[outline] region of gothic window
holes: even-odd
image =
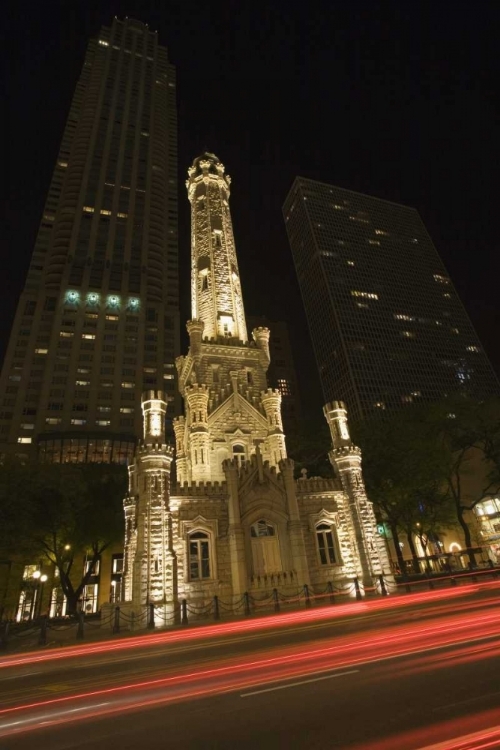
[[[201,278],[201,292],[204,292],[208,290],[208,276],[207,274],[203,274]]]
[[[247,370],[246,376],[247,378],[247,383],[250,385],[254,384],[253,383],[253,375],[251,370]]]
[[[190,534],[188,538],[189,570],[189,577],[191,581],[195,581],[205,579],[209,579],[211,576],[210,553],[210,543],[209,534],[199,531]]]
[[[331,526],[325,523],[323,523],[316,526],[316,537],[318,550],[320,561],[322,565],[331,565],[336,563],[335,547],[333,535]]]
[[[212,369],[212,375],[213,383],[219,383],[219,367],[215,366]]]
[[[245,450],[244,446],[240,444],[235,444],[237,445],[233,445],[233,458],[236,458],[239,466],[242,466],[245,460]]]
[[[253,574],[257,576],[268,575],[281,571],[282,567],[280,550],[278,538],[275,527],[270,523],[264,519],[260,519],[250,527],[252,558],[252,562]]]

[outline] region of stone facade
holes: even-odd
[[[129,492],[124,502],[126,522],[124,578],[125,599],[141,606],[152,602],[175,608],[180,598],[201,604],[209,603],[215,594],[223,598],[240,597],[245,592],[273,590],[296,591],[305,585],[322,586],[328,581],[338,585],[357,578],[362,586],[374,586],[380,573],[391,571],[383,540],[378,536],[372,505],[366,496],[361,469],[361,452],[350,440],[345,407],[339,401],[327,405],[324,410],[331,432],[333,448],[329,457],[336,470],[337,479],[294,479],[294,462],[287,457],[281,414],[281,393],[267,387],[266,371],[269,365],[269,329],[257,327],[248,339],[228,202],[230,181],[218,159],[213,154],[203,154],[191,166],[187,186],[192,209],[192,319],[187,325],[190,341],[188,354],[177,359],[179,390],[184,400],[185,415],[174,421],[177,484],[170,486],[172,449],[166,445],[163,426],[166,404],[161,391],[146,392],[143,397],[144,435],[134,463],[129,467]]]

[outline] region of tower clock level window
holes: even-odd
[[[210,551],[210,542],[208,534],[201,532],[195,532],[189,535],[188,543],[189,555],[189,576],[191,581],[206,579],[211,578]]]

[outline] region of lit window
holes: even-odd
[[[414,321],[415,317],[406,314],[396,313],[395,312],[394,317],[397,320]]]
[[[71,424],[74,425],[84,425],[86,424],[86,420],[82,419],[71,419]]]
[[[132,382],[126,381],[121,383],[122,388],[124,388],[131,389],[135,387],[135,384]]]
[[[102,209],[101,208],[100,213],[102,215],[112,216],[112,212],[110,210]]]
[[[165,373],[163,376],[164,379],[167,380],[172,380],[174,379],[174,375],[169,373]]]
[[[115,315],[106,315],[105,318],[106,320],[111,321],[118,321],[119,319],[119,317]]]
[[[376,236],[377,235],[389,236],[389,233],[383,230],[377,229],[375,231]]]
[[[291,395],[291,390],[289,381],[285,379],[278,379],[277,382],[280,393],[285,396]]]
[[[83,339],[91,340],[95,340],[96,336],[95,334],[85,333],[83,333],[82,336]]]
[[[96,425],[101,426],[110,426],[111,423],[110,420],[96,420]]]
[[[122,213],[118,212],[117,215],[118,218],[127,218],[128,216],[128,214],[126,213]]]
[[[434,274],[433,277],[436,282],[446,285],[450,283],[450,280],[446,277],[441,274]]]
[[[375,293],[365,292],[355,290],[351,290],[351,295],[355,297],[359,297],[378,300],[379,299],[378,294]]]
[[[369,309],[369,305],[365,303],[357,302],[356,301],[356,306],[359,308]]]
[[[76,380],[75,383],[76,386],[90,386],[90,381],[86,380]]]
[[[27,444],[31,444],[32,442],[32,438],[30,437],[18,437],[17,442],[20,443]]]
[[[401,331],[401,336],[402,336],[406,338],[415,338],[415,333],[411,331]]]
[[[98,406],[97,409],[97,411],[107,413],[111,411],[111,407],[107,406]]]
[[[83,206],[83,211],[87,213],[94,213],[94,207],[87,206]]]
[[[10,381],[19,381],[21,380],[21,376],[19,375],[10,375],[9,378]]]
[[[62,419],[60,418],[47,418],[46,417],[45,422],[47,425],[57,425],[61,423]]]
[[[385,403],[381,401],[377,401],[379,402],[375,402],[373,406],[376,408],[381,408],[379,409],[385,410]]]
[[[380,246],[380,241],[376,240],[371,240],[371,239],[367,242],[371,245]]]
[[[77,367],[77,372],[81,374],[87,374],[90,372],[90,368],[83,367],[79,367],[78,369]]]
[[[404,403],[412,403],[413,401],[413,399],[411,395],[404,395],[401,397],[401,401]]]
[[[109,46],[109,42],[104,40],[99,39],[99,45],[108,47]]]
[[[344,210],[346,209],[342,206],[337,204],[332,204],[332,207],[336,210]]]
[[[327,524],[323,523],[316,527],[316,539],[318,552],[321,564],[324,565],[331,565],[336,563],[335,546],[331,527]]]
[[[347,265],[351,266],[355,266],[355,262],[351,260],[347,260]]]
[[[422,395],[421,392],[422,391],[416,390],[411,393],[412,396],[416,397],[420,397]]]
[[[68,164],[68,162],[60,160],[58,160],[57,163],[58,166],[62,168],[67,168]]]
[[[60,331],[59,336],[62,338],[71,338],[74,336],[74,332]]]
[[[455,334],[459,334],[459,329],[457,328],[451,328],[451,332],[453,332]]]
[[[35,348],[35,354],[40,354],[44,355],[48,353],[48,349],[44,348]]]
[[[444,293],[443,296],[445,298],[451,298],[451,294],[449,293]]]
[[[191,581],[205,579],[209,579],[211,575],[210,567],[210,544],[208,534],[203,532],[194,532],[189,535],[188,539],[189,561],[189,577]]]
[[[120,410],[121,413],[125,413],[129,414],[134,412],[134,408],[130,407],[121,407]]]
[[[466,347],[466,350],[470,352],[478,352],[480,351],[479,347],[478,347],[474,345],[470,345]]]
[[[28,423],[24,423],[20,425],[22,429],[31,430],[35,429],[34,428],[34,424]]]

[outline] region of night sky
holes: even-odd
[[[3,60],[6,73],[6,160],[0,241],[8,272],[4,274],[0,328],[1,351],[5,348],[19,293],[22,288],[73,91],[80,72],[88,39],[115,15],[135,17],[159,32],[160,43],[167,46],[178,75],[180,236],[182,320],[189,318],[189,206],[184,187],[185,172],[194,157],[205,148],[217,154],[233,179],[231,206],[247,314],[261,314],[288,321],[307,406],[321,404],[320,389],[281,211],[284,199],[296,174],[417,207],[441,255],[498,374],[500,367],[498,340],[500,259],[500,223],[498,219],[500,34],[500,2],[454,2],[450,0],[381,2],[354,0],[267,4],[247,1],[75,2],[49,2],[11,3],[10,13],[3,17]]]

